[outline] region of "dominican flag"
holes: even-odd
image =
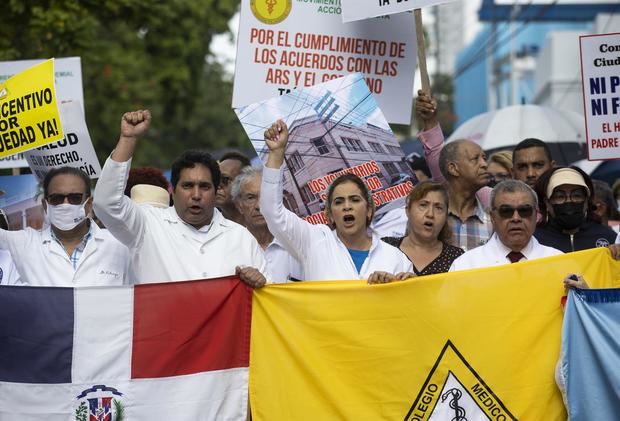
[[[252,290],[234,277],[218,279],[143,285],[132,287],[55,288],[5,286],[0,288],[0,421],[56,420],[99,421],[144,420],[245,420],[247,413],[248,377]]]
[[[564,380],[566,389],[567,407],[570,420],[582,421],[618,421],[620,417],[620,289],[590,289],[570,291],[565,313],[562,337],[562,355],[561,376]]]

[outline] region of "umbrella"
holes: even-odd
[[[530,104],[510,106],[494,111],[481,114],[468,120],[457,128],[447,141],[464,138],[469,139],[477,143],[488,153],[504,149],[511,149],[522,140],[528,138],[538,138],[548,143],[554,159],[561,164],[573,162],[585,157],[585,129],[583,116],[575,112]]]
[[[592,179],[600,180],[606,182],[610,186],[612,186],[616,180],[620,178],[620,160],[594,161],[582,160],[574,163],[573,165],[577,166],[590,175]]]

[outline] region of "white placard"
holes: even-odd
[[[342,14],[343,22],[348,22],[360,20],[409,11],[429,6],[455,1],[456,0],[341,0],[342,4]]]
[[[620,33],[613,34],[602,34],[582,36],[580,38],[584,110],[589,160],[603,160],[620,158]]]
[[[63,103],[59,106],[65,134],[65,138],[57,142],[48,144],[41,147],[24,152],[24,156],[33,173],[41,181],[50,169],[65,166],[75,167],[83,171],[92,179],[100,177],[101,168],[87,128],[81,104],[76,101]]]
[[[59,101],[76,101],[83,105],[84,103],[82,81],[81,62],[79,57],[70,57],[66,58],[56,58],[54,63],[55,71],[56,94]],[[0,62],[0,84],[12,76],[28,68],[45,61],[44,59],[30,60],[8,61]],[[0,159],[0,169],[5,168],[24,168],[29,166],[27,162],[23,157],[22,153],[12,156]]]
[[[242,0],[233,99],[233,107],[238,108],[287,93],[298,87],[308,87],[349,74],[359,72],[364,74],[367,83],[389,122],[410,125],[414,74],[416,65],[416,40],[413,16],[406,14],[346,24],[342,23],[339,6],[301,0],[280,0],[274,3],[263,0]]]
[[[495,0],[494,4],[497,5],[544,5],[585,5],[606,4],[610,4],[617,3],[619,0]]]

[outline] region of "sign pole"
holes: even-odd
[[[421,9],[415,9],[414,12],[416,35],[417,41],[417,45],[418,63],[421,77],[422,89],[426,94],[430,95],[430,82],[426,63],[425,44],[425,40],[423,28],[422,18],[422,14]]]

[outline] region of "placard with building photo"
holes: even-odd
[[[240,15],[232,106],[238,108],[304,87],[308,87],[357,72],[363,73],[370,90],[375,94],[386,118],[390,123],[409,124],[411,119],[412,95],[417,53],[415,30],[412,17],[404,14],[397,14],[380,18],[342,24],[340,1],[324,0],[240,0]]]
[[[403,205],[405,198],[416,182],[415,177],[407,163],[399,144],[366,84],[362,75],[358,73],[307,88],[298,89],[288,94],[236,109],[237,115],[260,158],[264,163],[269,152],[264,140],[264,131],[280,118],[289,126],[289,142],[285,155],[284,182],[284,202],[286,207],[312,223],[326,223],[323,213],[326,189],[332,180],[346,172],[352,172],[363,178],[372,191],[378,215]]]
[[[6,176],[0,176],[0,207],[7,216],[9,226],[9,230],[19,230],[27,227],[31,227],[35,229],[42,229],[44,222],[44,212],[41,203],[42,195],[38,181],[35,176],[31,174],[26,175]]]

